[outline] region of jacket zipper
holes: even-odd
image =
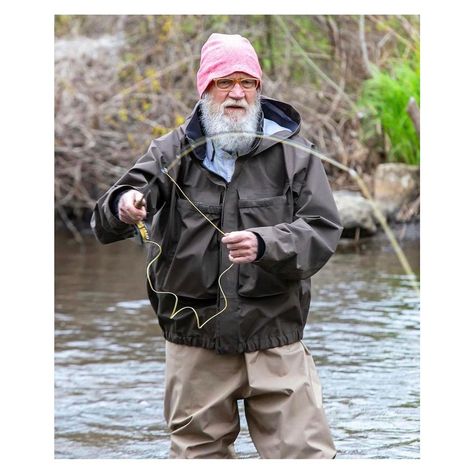
[[[220,223],[220,227],[223,231],[224,225],[224,211],[225,203],[227,188],[227,182],[224,186],[224,188],[223,192],[221,196],[221,210]],[[222,245],[219,241],[218,258],[218,275],[220,275],[221,271],[222,257],[221,259]],[[221,296],[220,291],[221,290],[217,289],[217,310],[220,310]]]

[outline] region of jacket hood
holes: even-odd
[[[267,139],[266,137],[258,138],[249,154],[259,153],[268,148],[283,140],[298,134],[301,126],[301,117],[298,111],[294,107],[287,103],[270,98],[265,96],[261,96],[261,105],[263,114],[260,118],[258,133],[263,133],[263,125],[264,119],[270,120],[286,130],[280,130],[270,135],[273,139]],[[201,109],[200,102],[198,102],[191,113],[187,118],[184,124],[182,125],[186,139],[191,144],[201,141],[205,135],[201,122]],[[204,142],[194,148],[194,153],[198,159],[204,160],[206,153],[206,143]]]

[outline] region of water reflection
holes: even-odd
[[[166,458],[169,442],[163,414],[164,344],[156,318],[149,307],[145,287],[144,252],[131,241],[102,246],[90,238],[82,248],[61,236],[56,236],[55,404],[56,458]],[[340,246],[337,253],[313,280],[313,300],[304,339],[316,361],[323,386],[326,410],[339,453],[338,458],[419,458],[419,302],[395,255],[382,239],[357,246]],[[242,415],[242,432],[236,443],[236,451],[241,458],[257,457]],[[419,272],[418,240],[406,240],[403,247],[414,270]]]

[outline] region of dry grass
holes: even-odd
[[[368,77],[367,59],[381,67],[395,56],[409,55],[418,36],[418,19],[410,17],[365,17],[362,26],[360,17],[341,16],[295,17],[188,17],[184,16],[162,17],[57,17],[55,56],[55,173],[56,209],[61,220],[77,236],[82,223],[87,223],[97,197],[109,188],[146,150],[151,139],[167,132],[182,123],[196,102],[195,75],[198,68],[200,48],[212,32],[237,32],[249,38],[256,47],[264,69],[264,94],[293,104],[303,117],[302,134],[313,142],[322,153],[358,171],[370,187],[372,169],[385,158],[378,143],[364,143],[361,138],[359,114],[356,105],[362,82]],[[349,177],[333,168],[326,167],[334,189],[354,187]],[[315,34],[314,41],[308,31]]]

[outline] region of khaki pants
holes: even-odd
[[[206,349],[171,343],[166,341],[166,385],[164,407],[165,417],[171,432],[170,458],[236,458],[233,444],[240,430],[237,400],[244,399],[245,413],[250,435],[261,458],[334,458],[336,452],[323,409],[321,387],[318,375],[311,354],[301,341],[277,348],[236,355],[221,355]]]

